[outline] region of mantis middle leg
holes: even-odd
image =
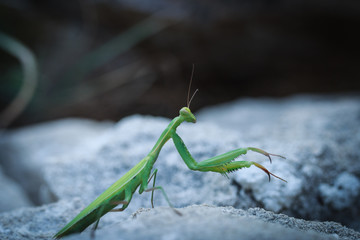
[[[153,176],[154,177],[153,182],[153,187],[147,189],[143,191],[148,192],[152,191],[151,200],[152,208],[154,208],[153,199],[153,195],[155,190],[161,190],[162,193],[169,206],[171,207],[176,214],[181,215],[182,215],[181,213],[174,208],[169,199],[165,191],[162,186],[155,186],[157,171],[159,170],[157,169],[156,168],[150,177],[148,181],[148,184],[151,180]]]
[[[153,177],[154,177],[153,184],[153,188],[151,196],[151,203],[153,209],[154,207],[153,200],[154,194],[155,188],[154,190],[156,179],[158,169],[155,169],[152,174],[149,178],[148,183],[150,182]]]

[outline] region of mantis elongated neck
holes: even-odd
[[[171,138],[171,133],[174,129],[174,132],[178,126],[184,121],[184,118],[180,115],[179,115],[172,120],[167,127],[162,133],[158,140],[150,152],[149,155],[153,155],[154,157],[154,162],[156,161],[158,154],[159,156],[160,151],[165,143]]]

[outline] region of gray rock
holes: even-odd
[[[333,222],[315,222],[292,218],[282,214],[277,214],[258,208],[251,208],[246,211],[229,207],[218,207],[206,205],[195,205],[179,209],[183,216],[178,216],[173,213],[171,209],[162,207],[153,209],[140,209],[136,212],[125,222],[118,223],[100,230],[97,235],[101,239],[108,239],[105,233],[111,233],[108,236],[115,238],[121,236],[125,239],[214,239],[320,239],[359,239],[360,233],[359,233]],[[116,232],[110,230],[116,228]]]
[[[350,240],[360,239],[360,233],[333,222],[319,222],[307,221],[286,216],[282,214],[277,214],[257,208],[253,208],[246,211],[229,207],[219,207],[204,205],[193,205],[179,210],[183,216],[179,216],[167,207],[160,207],[152,209],[146,209],[142,208],[124,220],[118,219],[110,224],[106,224],[101,221],[95,235],[98,240],[105,239],[109,240],[116,239],[214,239],[254,239],[342,239]],[[66,223],[68,216],[83,207],[78,198],[71,201],[63,201],[35,208],[24,208],[9,212],[0,214],[0,239],[16,240],[21,239],[49,239]],[[90,239],[91,228],[87,228],[83,233],[71,235],[65,239]],[[122,215],[118,213],[109,213],[115,215]]]
[[[97,146],[92,144],[94,138],[101,139],[101,134],[113,124],[107,123],[101,123],[89,120],[81,119],[66,119],[56,121],[34,125],[16,130],[3,133],[0,137],[0,165],[2,165],[6,174],[16,180],[23,188],[33,203],[38,204],[47,203],[55,200],[53,195],[48,195],[47,185],[43,180],[43,173],[44,167],[54,159],[62,155],[69,155],[73,158],[84,150],[79,151],[81,146],[90,150],[95,150]]]
[[[251,152],[242,158],[248,160],[254,160],[266,166],[275,174],[286,179],[288,184],[275,179],[268,183],[266,174],[253,167],[230,175],[230,181],[218,174],[212,173],[191,172],[185,165],[170,141],[163,149],[155,166],[159,170],[157,184],[162,185],[176,207],[205,203],[221,206],[234,206],[238,208],[261,207],[273,211],[307,219],[339,221],[356,229],[360,229],[359,222],[359,191],[356,184],[359,180],[360,170],[358,161],[360,157],[357,147],[360,143],[360,135],[358,125],[360,106],[358,98],[335,98],[301,96],[282,100],[243,100],[197,114],[199,122],[195,125],[185,123],[177,130],[196,160],[202,160],[238,147],[256,146],[274,153],[286,155],[287,160],[274,158],[272,166],[264,156]],[[149,117],[133,116],[122,120],[109,132],[106,140],[97,152],[75,158],[66,156],[46,166],[45,177],[51,192],[61,199],[70,199],[74,197],[81,197],[85,203],[89,203],[148,153],[162,131],[170,123],[168,119]],[[134,197],[127,213],[133,212],[140,207],[149,207],[149,194]],[[160,193],[156,193],[155,205],[167,205]],[[353,177],[340,178],[340,184],[335,180],[344,173],[349,173]],[[351,178],[353,183],[343,183]],[[74,176],[80,177],[74,181]]]
[[[274,158],[273,164],[269,169],[274,173],[288,180],[287,184],[275,182],[269,185],[258,179],[263,176],[255,173],[256,169],[246,170],[254,175],[250,178],[244,174],[234,174],[233,178],[239,187],[239,199],[251,198],[257,202],[257,206],[261,206],[269,210],[307,219],[328,220],[339,221],[356,229],[360,229],[360,204],[358,200],[360,196],[359,184],[360,180],[360,151],[358,151],[360,144],[360,98],[356,96],[296,96],[285,99],[262,99],[258,100],[250,99],[243,99],[230,103],[205,109],[198,113],[198,121],[216,124],[224,130],[230,130],[239,137],[239,146],[257,146],[273,152],[285,155],[288,159],[284,160]],[[246,207],[250,203],[242,201],[234,206],[239,207]],[[258,156],[248,154],[244,159],[254,159]]]
[[[335,209],[340,211],[352,206],[356,205],[356,202],[358,199],[360,188],[360,183],[359,179],[355,176],[346,172],[344,172],[337,177],[335,181],[333,186],[325,183],[320,185],[320,193],[325,203],[331,205]]]
[[[261,207],[268,210],[306,219],[338,221],[359,230],[359,184],[360,168],[359,160],[360,130],[358,126],[360,111],[360,99],[355,97],[321,97],[299,96],[280,100],[242,100],[224,106],[206,110],[195,114],[198,118],[198,123],[194,124],[185,123],[178,128],[178,132],[194,157],[199,161],[239,147],[253,146],[287,156],[286,160],[274,157],[273,164],[269,164],[268,158],[256,153],[249,153],[240,159],[256,161],[268,168],[271,172],[289,181],[285,183],[275,178],[269,183],[265,174],[255,167],[242,170],[230,175],[230,180],[216,173],[193,172],[187,168],[170,140],[164,147],[155,166],[158,170],[157,185],[162,185],[175,207],[184,207],[194,204],[207,204],[219,206],[233,206],[237,208]],[[61,226],[75,216],[81,209],[92,201],[146,155],[170,121],[164,118],[145,116],[132,116],[124,119],[115,125],[101,124],[79,120],[54,122],[8,133],[2,140],[0,155],[12,158],[3,167],[9,171],[15,169],[14,174],[31,173],[35,178],[20,176],[24,183],[24,188],[36,195],[40,202],[45,203],[59,199],[72,204],[76,198],[78,208],[63,206],[63,212],[55,217],[62,219]],[[117,222],[126,222],[131,218],[131,214],[141,207],[150,207],[150,193],[145,193],[139,196],[136,192],[128,209],[120,214],[111,213],[102,218],[101,224],[104,228]],[[161,193],[155,192],[155,206],[168,206]],[[62,208],[56,204],[58,213]]]
[[[18,208],[28,206],[32,206],[31,202],[21,186],[3,174],[1,167],[0,168],[0,187],[1,191],[0,204],[0,212],[9,211]]]
[[[0,239],[5,240],[35,239],[51,239],[57,229],[69,219],[64,218],[80,208],[85,207],[77,199],[73,199],[73,201],[62,201],[52,204],[48,204],[40,207],[22,208],[12,211],[5,212],[0,214]]]

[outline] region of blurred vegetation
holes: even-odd
[[[195,63],[194,87],[200,90],[192,104],[192,110],[245,96],[257,97],[266,96],[280,97],[300,93],[360,93],[359,70],[360,37],[357,32],[360,21],[360,2],[354,1],[267,1],[254,2],[242,1],[154,1],[150,4],[144,1],[85,1],[49,1],[1,0],[0,5],[0,31],[20,41],[32,51],[38,60],[38,86],[26,109],[12,122],[11,127],[15,127],[58,118],[71,117],[80,117],[117,120],[124,116],[136,113],[173,117],[186,101],[187,87],[190,77],[192,64]],[[5,51],[0,50],[0,109],[5,109],[13,100],[24,84],[24,74],[19,62]]]
[[[23,74],[22,76],[23,82],[19,88],[18,94],[14,97],[12,101],[5,109],[0,115],[0,127],[7,127],[15,119],[21,114],[32,97],[37,84],[38,75],[37,72],[37,65],[35,57],[33,53],[21,43],[15,39],[7,35],[0,32],[0,47],[6,52],[18,59],[21,65]]]

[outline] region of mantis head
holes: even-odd
[[[183,107],[179,112],[181,117],[183,117],[185,121],[189,122],[196,123],[196,119],[194,115],[192,114],[191,110],[187,107]]]

